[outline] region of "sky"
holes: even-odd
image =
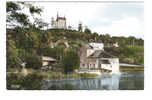
[[[51,26],[51,19],[53,16],[56,20],[57,13],[58,11],[58,15],[62,17],[64,17],[64,15],[67,19],[67,26],[71,26],[77,30],[78,24],[80,21],[85,28],[87,26],[92,32],[96,32],[99,34],[105,34],[107,33],[111,35],[112,36],[123,36],[127,37],[130,36],[134,36],[137,38],[144,38],[144,4],[142,3],[96,3],[74,2],[35,2],[34,4],[42,8],[43,10],[41,16],[44,21],[50,23]]]

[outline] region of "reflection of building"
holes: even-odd
[[[59,17],[57,13],[57,17],[55,21],[53,17],[52,19],[52,23],[51,21],[52,28],[59,29],[67,29],[66,23],[66,19],[64,15],[64,17]]]
[[[111,71],[112,73],[116,73],[119,72],[119,58],[116,57],[112,55],[105,51],[104,51],[103,47],[104,47],[103,43],[91,43],[87,44],[84,43],[83,42],[82,47],[80,51],[80,68],[85,69],[101,69]]]
[[[110,75],[110,76],[105,78],[101,78],[100,82],[101,80],[101,84],[102,88],[108,90],[106,89],[111,90],[118,90],[119,88],[120,76],[118,75]]]

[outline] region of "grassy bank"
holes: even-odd
[[[80,78],[80,75],[76,73],[68,74],[67,75],[60,72],[45,72],[38,70],[28,69],[28,73],[25,77],[20,71],[12,72],[7,72],[7,89],[12,90],[17,90],[15,89],[24,90],[40,90],[45,88],[45,86],[43,86],[44,79],[45,80],[54,80],[67,79],[76,78]],[[14,70],[16,69],[12,69],[10,70]]]
[[[86,73],[82,73],[81,72],[80,77],[89,78],[95,77],[99,77],[99,75],[97,74],[92,74]]]
[[[139,66],[135,67],[129,66],[120,66],[120,71],[123,72],[138,71],[144,71],[144,66]]]

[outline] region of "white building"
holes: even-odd
[[[52,63],[56,62],[57,60],[51,57],[43,56],[41,56],[42,66],[42,67],[47,66],[48,66]]]
[[[59,17],[57,13],[57,17],[55,21],[53,17],[52,19],[52,23],[51,21],[52,28],[59,29],[67,29],[66,23],[66,19],[64,15],[64,17]]]
[[[90,59],[89,65],[89,69],[90,67],[93,68],[93,67],[96,68],[106,70],[108,70],[112,72],[113,73],[119,73],[119,58],[116,57],[102,50],[96,50],[95,52],[88,57],[88,59]],[[92,59],[93,62],[91,62]],[[97,61],[94,61],[95,60]]]
[[[94,50],[104,50],[104,44],[102,43],[96,43],[92,42],[94,43],[89,43],[89,46],[92,48],[88,48],[87,51],[87,57],[93,53],[94,52],[96,51]]]
[[[116,42],[114,43],[113,44],[114,47],[119,47],[118,42]]]
[[[101,69],[111,71],[113,73],[119,73],[119,58],[112,55],[105,51],[104,51],[103,47],[105,46],[101,43],[101,44],[96,43],[98,44],[94,43],[89,43],[89,46],[88,44],[84,45],[83,43],[81,50],[80,59],[80,68],[83,69]]]
[[[98,43],[92,42],[94,43],[89,43],[89,45],[93,47],[94,50],[104,50],[104,44],[102,43]]]

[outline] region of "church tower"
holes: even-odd
[[[52,19],[52,23],[51,21],[52,28],[59,29],[67,29],[66,23],[66,19],[64,15],[64,17],[59,17],[58,13],[57,11],[57,16],[56,20]]]

